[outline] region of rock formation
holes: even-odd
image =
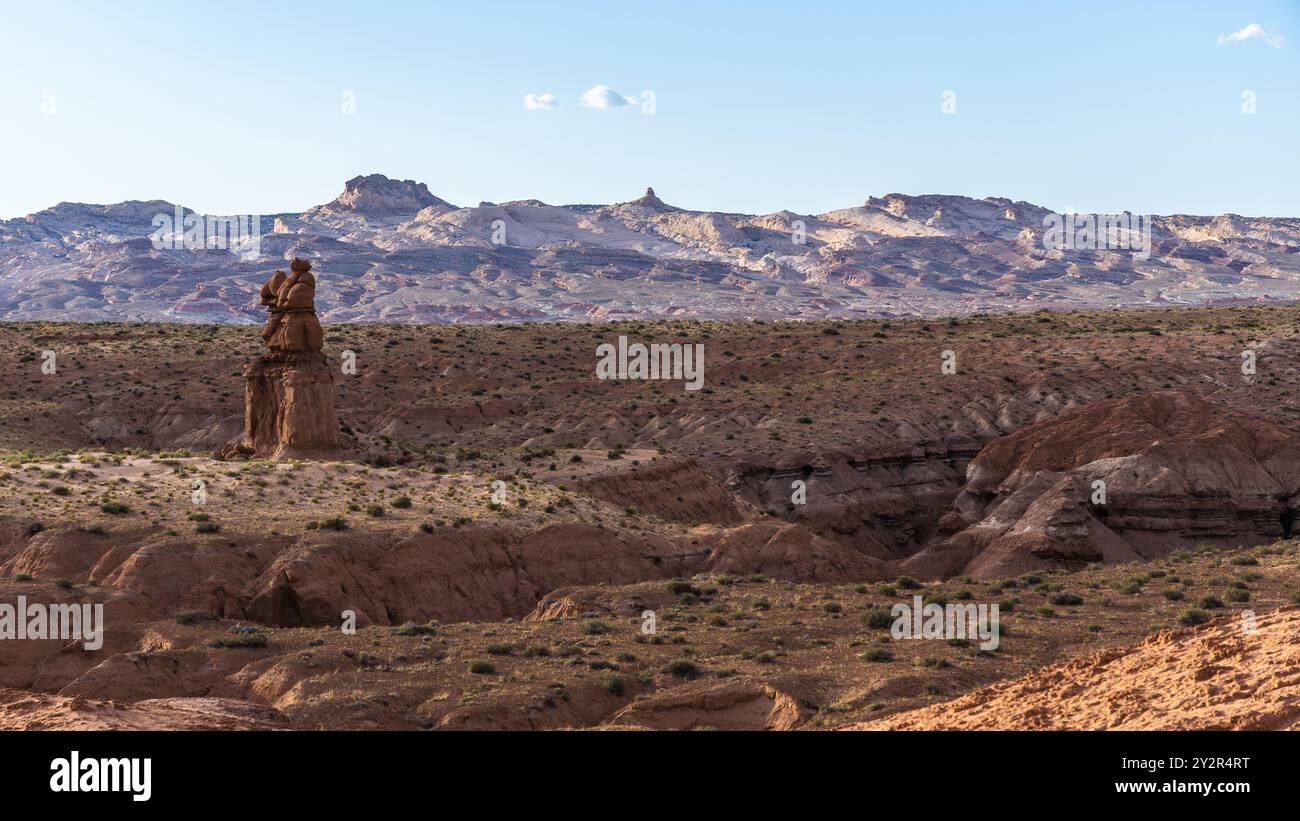
[[[1294,638],[1300,626],[1300,612],[1288,608],[1261,617],[1254,633],[1246,634],[1238,619],[1227,619],[1192,630],[1160,631],[1134,647],[1111,647],[1086,657],[1039,669],[1021,678],[984,687],[952,700],[844,728],[852,730],[1197,730],[1202,731],[1300,729],[1300,684],[1293,673],[1300,663],[1300,645]]]
[[[686,730],[705,728],[729,731],[790,730],[806,718],[796,699],[789,694],[761,682],[734,681],[720,684],[709,682],[693,683],[666,693],[657,693],[636,701],[619,711],[606,723],[610,726],[637,727],[658,730]]]
[[[339,425],[335,409],[333,375],[323,351],[323,333],[314,306],[315,282],[309,261],[293,258],[288,276],[278,269],[261,289],[261,302],[270,312],[261,336],[270,352],[256,358],[245,369],[246,396],[244,429],[240,438],[225,445],[216,454],[221,458],[236,456],[277,459],[328,456],[339,447]]]
[[[148,699],[127,703],[0,688],[0,730],[275,730],[288,728],[288,719],[275,708],[236,699],[198,697]]]
[[[903,562],[903,571],[933,579],[963,572],[979,578],[998,578],[1052,566],[1155,558],[1198,543],[1225,545],[1251,544],[1291,537],[1300,498],[1300,463],[1297,436],[1271,423],[1230,413],[1186,393],[1165,391],[1147,395],[1092,403],[989,443],[969,465],[966,486],[940,525],[953,535]]]
[[[652,187],[647,187],[645,195],[631,202],[630,204],[650,208],[657,210],[668,210],[672,208],[669,206],[656,195]]]

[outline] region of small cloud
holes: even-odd
[[[549,110],[554,109],[558,103],[557,97],[549,93],[535,94],[529,93],[524,95],[524,107],[528,110]]]
[[[635,98],[625,97],[607,85],[599,84],[588,90],[581,95],[580,104],[585,107],[600,109],[610,109],[622,107],[637,102]]]
[[[1285,42],[1284,36],[1280,33],[1270,29],[1266,29],[1256,23],[1251,23],[1245,27],[1228,35],[1220,34],[1217,41],[1219,46],[1226,46],[1252,39],[1260,39],[1273,48],[1282,48]]]

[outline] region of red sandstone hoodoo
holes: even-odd
[[[314,307],[315,281],[309,261],[293,258],[289,277],[278,269],[261,289],[261,301],[270,313],[261,337],[271,351],[253,360],[243,371],[246,384],[245,425],[241,436],[217,450],[217,458],[246,457],[278,459],[330,456],[339,446],[333,375],[323,351],[323,333]]]

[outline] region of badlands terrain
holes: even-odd
[[[1300,558],[1292,527],[1300,504],[1300,319],[1292,306],[1258,306],[837,322],[653,322],[430,326],[326,325],[326,355],[357,354],[357,374],[336,376],[342,449],[333,461],[217,461],[211,452],[241,431],[244,363],[262,351],[257,329],[239,325],[14,323],[0,330],[0,601],[103,602],[107,627],[99,650],[63,641],[0,641],[0,728],[571,728],[754,729],[997,727],[1291,727],[1300,715],[1295,634]],[[995,651],[969,641],[891,641],[887,608],[917,594],[929,601],[1000,603],[1003,638]],[[686,392],[680,382],[595,380],[596,346],[619,337],[705,345],[704,389]],[[793,482],[806,483],[806,504],[792,502]],[[356,632],[340,630],[345,610],[355,615]]]
[[[259,215],[260,252],[247,259],[207,246],[159,249],[152,241],[156,217],[195,212],[165,200],[131,201],[106,205],[63,203],[24,217],[0,220],[0,319],[254,323],[263,319],[255,294],[270,272],[293,256],[311,259],[323,275],[318,298],[324,322],[469,322],[664,318],[745,319],[928,317],[1036,309],[1194,305],[1300,298],[1300,219],[1273,217],[1168,215],[1153,218],[1150,257],[1144,259],[1128,250],[1048,250],[1043,242],[1048,208],[1002,198],[891,194],[817,215],[783,211],[762,215],[715,213],[677,206],[650,191],[615,205],[555,205],[533,200],[457,206],[435,196],[424,183],[372,175],[350,179],[337,199],[301,212]]]

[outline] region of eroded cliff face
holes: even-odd
[[[1300,503],[1300,462],[1295,435],[1271,423],[1229,412],[1182,392],[1171,391],[1090,404],[989,443],[968,467],[967,481],[942,524],[952,532],[901,564],[904,570],[932,578],[963,572],[982,578],[1009,576],[1038,567],[1099,561],[1129,561],[1159,556],[1194,543],[1229,545],[1252,544],[1289,537]]]
[[[389,543],[365,537],[332,537],[301,543],[280,554],[247,589],[251,596],[244,609],[248,617],[263,623],[284,626],[335,624],[344,610],[353,610],[360,624],[399,624],[406,621],[485,621],[526,615],[544,594],[562,586],[590,584],[623,584],[670,575],[655,559],[674,555],[676,546],[666,540],[605,532],[588,525],[566,522],[523,533],[505,528],[477,528],[436,535],[421,535]]]
[[[666,459],[658,463],[615,472],[609,471],[593,477],[576,480],[573,484],[577,490],[623,508],[630,508],[660,516],[665,519],[691,525],[702,524],[735,525],[758,514],[745,500],[739,499],[702,469],[695,459]]]
[[[914,445],[900,441],[851,453],[817,453],[803,460],[792,459],[773,465],[743,463],[729,472],[727,486],[760,509],[799,525],[824,538],[848,546],[866,556],[887,561],[911,556],[933,537],[941,517],[963,486],[965,467],[980,448],[979,441],[962,436],[946,442],[925,442]]]

